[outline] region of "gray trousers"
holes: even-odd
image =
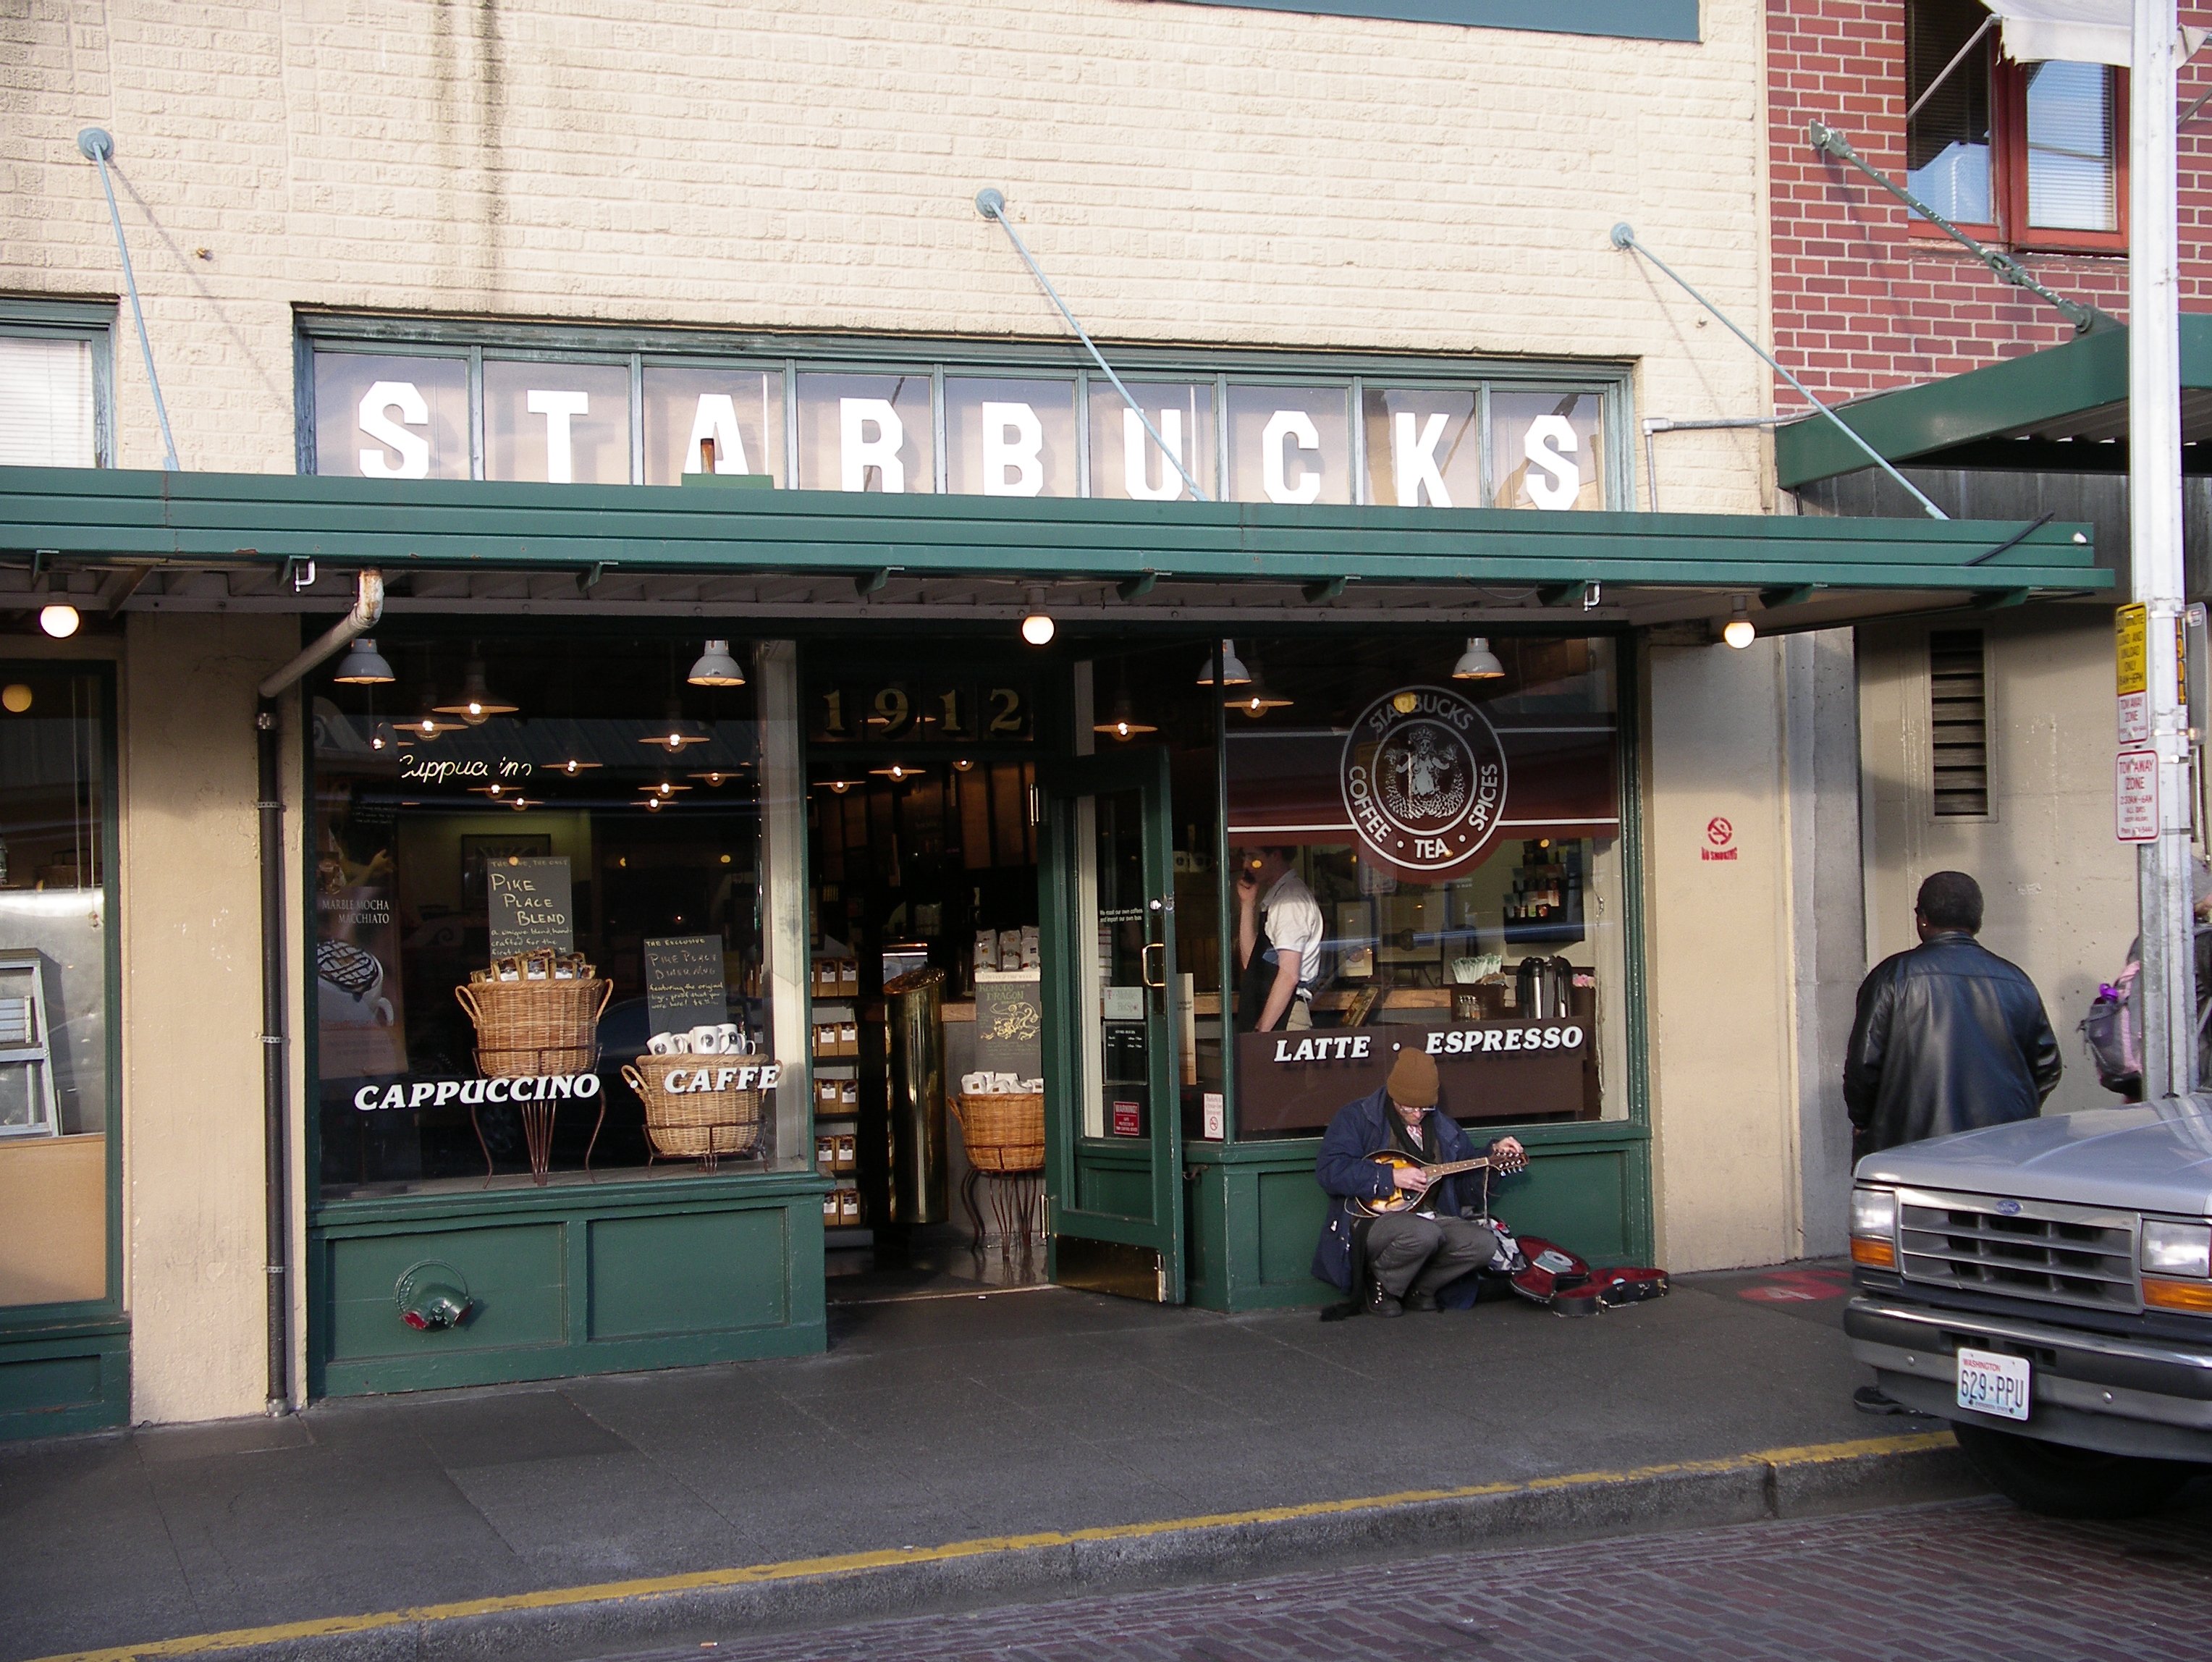
[[[1370,1270],[1376,1282],[1391,1296],[1401,1298],[1413,1292],[1431,1294],[1462,1275],[1488,1264],[1497,1248],[1497,1237],[1489,1226],[1455,1217],[1430,1218],[1407,1212],[1377,1218],[1368,1226],[1367,1251]]]

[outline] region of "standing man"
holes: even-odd
[[[1930,875],[1919,889],[1914,913],[1921,945],[1877,965],[1862,983],[1844,1067],[1844,1093],[1853,1130],[1853,1160],[1899,1144],[2034,1117],[2062,1075],[2059,1049],[2038,991],[2021,969],[1982,947],[1975,939],[1983,922],[1984,898],[1974,879],[1963,873],[1945,870]],[[1854,1405],[1871,1414],[1910,1412],[1874,1385],[1857,1389]]]
[[[1316,1165],[1316,1178],[1332,1202],[1317,1247],[1312,1273],[1358,1299],[1363,1262],[1369,1283],[1364,1294],[1367,1311],[1380,1317],[1437,1309],[1437,1293],[1451,1282],[1491,1263],[1500,1247],[1496,1232],[1466,1202],[1460,1185],[1480,1181],[1469,1176],[1448,1176],[1430,1185],[1419,1170],[1380,1166],[1366,1156],[1390,1149],[1431,1166],[1474,1159],[1477,1150],[1464,1129],[1434,1107],[1440,1092],[1437,1064],[1428,1054],[1409,1047],[1399,1051],[1382,1087],[1346,1105],[1334,1116],[1324,1136]],[[1370,1219],[1357,1215],[1350,1202],[1381,1199],[1401,1189],[1418,1197],[1409,1210]],[[1487,1151],[1493,1159],[1516,1159],[1524,1152],[1518,1140],[1508,1135],[1494,1141]]]
[[[1311,1027],[1310,1001],[1319,973],[1325,922],[1313,894],[1291,868],[1292,849],[1279,847],[1238,849],[1238,1026],[1244,1031],[1301,1030]]]
[[[2033,1117],[2062,1076],[2059,1047],[2036,989],[2024,971],[1978,944],[1984,901],[1975,880],[1963,873],[1945,870],[1929,876],[1919,889],[1914,914],[1921,946],[1884,960],[1868,975],[1858,991],[1856,1016],[1844,1063],[1844,1095],[1854,1131],[1853,1159],[1906,1142]]]

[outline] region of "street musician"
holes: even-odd
[[[1346,1105],[1330,1121],[1316,1163],[1316,1178],[1332,1200],[1317,1247],[1312,1272],[1364,1304],[1366,1312],[1384,1317],[1439,1309],[1437,1293],[1461,1276],[1488,1266],[1501,1254],[1498,1237],[1479,1204],[1483,1190],[1476,1169],[1517,1170],[1526,1162],[1525,1148],[1509,1135],[1480,1151],[1464,1130],[1436,1107],[1440,1088],[1436,1062],[1428,1054],[1409,1047],[1398,1053],[1382,1087]]]

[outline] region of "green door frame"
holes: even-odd
[[[1163,747],[1040,761],[1038,774],[1045,833],[1040,837],[1040,930],[1045,1040],[1047,1230],[1054,1245],[1055,1280],[1061,1278],[1060,1244],[1064,1236],[1148,1249],[1158,1256],[1159,1301],[1181,1304],[1185,1297],[1182,1123],[1177,1025],[1170,1001],[1176,980],[1169,756]],[[1085,1081],[1080,1059],[1084,1025],[1098,1018],[1084,1008],[1077,968],[1088,922],[1079,923],[1081,821],[1075,805],[1083,798],[1128,791],[1139,792],[1142,806],[1142,879],[1148,911],[1145,960],[1158,951],[1164,968],[1157,983],[1145,971],[1148,1118],[1143,1146],[1149,1217],[1087,1208],[1081,1203],[1085,1178],[1097,1168],[1126,1166],[1133,1151],[1128,1142],[1084,1137],[1079,1119]]]

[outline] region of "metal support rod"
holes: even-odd
[[[1852,166],[1907,207],[1962,245],[2003,282],[2034,294],[2060,312],[2080,334],[2100,327],[2118,327],[2117,320],[2094,307],[2069,300],[2046,288],[2013,257],[1986,247],[1858,155],[1844,135],[1815,119],[1808,123],[1808,142],[1815,150]]]
[[[1613,228],[1610,239],[1615,247],[1637,253],[1662,272],[1753,351],[1817,411],[1837,427],[1849,440],[1918,502],[1930,516],[1942,521],[1949,517],[1907,479],[1866,440],[1814,395],[1796,375],[1637,239],[1632,227],[1622,222]]]
[[[80,152],[95,162],[109,210],[131,305],[143,353],[164,448],[164,469],[168,472],[181,471],[159,381],[130,256],[107,166],[114,149],[112,136],[102,129],[88,128],[81,131],[76,140]]]
[[[1905,119],[1908,125],[1998,21],[1996,15],[1992,13],[1984,17],[1979,27],[1934,80],[1930,82],[1906,111]]]
[[[380,570],[366,569],[356,574],[356,598],[347,616],[280,669],[264,679],[256,689],[263,700],[274,699],[308,672],[375,625],[381,614],[384,602],[384,582]]]
[[[1134,398],[1039,266],[1006,216],[1005,197],[995,188],[987,188],[978,192],[974,203],[981,216],[998,223],[1028,269],[1129,408],[1135,413],[1148,435],[1180,474],[1194,499],[1204,502],[1211,500],[1176,453],[1169,447]]]
[[[2160,810],[2159,835],[2137,850],[2139,926],[2144,1011],[2144,1096],[2151,1100],[2191,1092],[2197,1084],[2186,716],[2180,707],[2177,637],[2185,588],[2179,364],[2175,0],[2134,0],[2130,122],[2129,401],[2130,568],[2134,598],[2147,606],[2147,688],[2152,749],[2156,752]]]
[[[1679,420],[1647,417],[1640,423],[1644,443],[1650,511],[1659,512],[1659,495],[1656,461],[1655,435],[1662,432],[1756,429],[1770,429],[1802,418],[1801,414]]]

